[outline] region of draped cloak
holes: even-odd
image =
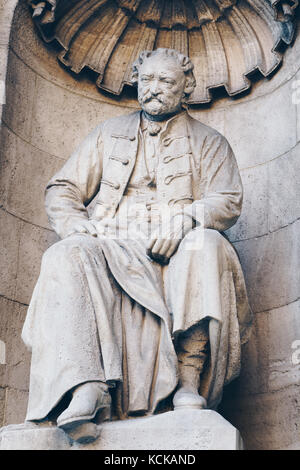
[[[200,393],[207,399],[209,408],[216,408],[221,400],[223,387],[239,374],[241,345],[248,340],[252,319],[242,272],[236,252],[221,233],[235,223],[240,213],[242,201],[242,185],[234,155],[226,139],[184,112],[167,122],[160,134],[157,147],[158,159],[155,191],[129,189],[141,151],[140,112],[103,122],[91,133],[49,183],[46,192],[46,207],[52,226],[63,239],[48,249],[43,258],[40,276],[35,288],[22,333],[23,340],[32,351],[29,401],[27,420],[43,419],[70,389],[85,381],[100,380],[118,386],[117,415],[123,418],[135,413],[154,413],[159,404],[173,392],[178,382],[177,359],[174,342],[178,334],[196,325],[204,318],[209,319],[210,358],[201,377]],[[194,219],[196,226],[183,240],[168,266],[163,267],[146,256],[146,240],[138,236],[131,238],[122,231],[122,207],[125,194],[130,201],[142,202],[145,207],[165,203],[175,211],[183,209],[179,201],[188,201],[183,211]],[[93,200],[92,218],[99,222],[99,232],[105,227],[106,235],[93,238],[89,235],[71,235],[70,230],[75,221],[88,218],[87,206]],[[147,229],[147,208],[140,218],[128,218],[134,228]],[[118,236],[111,236],[117,220]]]

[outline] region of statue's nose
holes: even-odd
[[[154,96],[156,96],[161,92],[159,84],[157,81],[153,81],[151,84],[150,89],[151,94]]]

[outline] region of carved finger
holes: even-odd
[[[151,250],[153,256],[154,255],[158,255],[160,254],[160,250],[163,245],[164,244],[166,240],[162,239],[157,239],[159,240],[156,240]]]
[[[84,225],[76,225],[74,228],[74,233],[88,233],[88,231]]]
[[[156,238],[152,239],[151,239],[147,245],[147,253],[152,251],[152,249],[157,240]]]
[[[181,240],[177,240],[179,239],[172,241],[171,245],[165,255],[168,258],[170,258],[176,251],[177,250]]]
[[[171,246],[173,242],[174,241],[170,239],[166,239],[162,245],[159,251],[159,255],[163,256],[165,257]]]
[[[92,235],[92,236],[97,237],[97,231],[94,225],[90,222],[87,225],[88,232]]]

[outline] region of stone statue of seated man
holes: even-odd
[[[141,111],[108,120],[100,124],[82,143],[62,168],[50,181],[46,190],[46,207],[51,225],[62,239],[47,250],[42,259],[41,271],[30,304],[22,335],[24,341],[32,352],[29,400],[26,420],[37,422],[50,420],[79,442],[93,437],[95,426],[104,420],[149,415],[174,408],[216,408],[221,400],[223,387],[239,374],[241,345],[249,336],[251,317],[243,275],[236,252],[222,232],[231,227],[238,219],[242,203],[242,186],[234,154],[225,138],[216,131],[191,117],[187,111],[187,102],[195,86],[192,63],[189,58],[170,48],[143,52],[133,66],[132,81],[137,84]]]

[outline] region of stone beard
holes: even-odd
[[[192,65],[188,58],[172,50],[160,49],[151,53],[142,53],[134,68],[142,111],[103,122],[89,135],[47,186],[46,207],[51,225],[63,240],[51,246],[43,256],[41,271],[29,308],[22,335],[24,341],[32,351],[30,389],[27,420],[57,419],[57,425],[70,434],[76,430],[78,439],[85,437],[85,431],[79,432],[84,423],[151,413],[169,407],[171,397],[175,408],[216,408],[221,400],[223,387],[240,373],[240,347],[249,337],[251,317],[242,270],[234,249],[221,233],[233,225],[239,216],[242,202],[242,187],[236,160],[226,139],[217,132],[192,118],[182,106],[194,87]],[[169,209],[167,226],[163,229],[161,207]],[[89,214],[86,208],[93,199],[94,210]]]

